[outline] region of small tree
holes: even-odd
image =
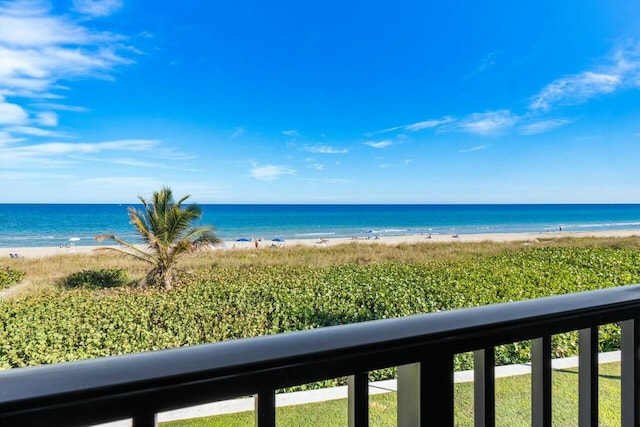
[[[210,244],[216,244],[222,242],[214,233],[214,228],[209,226],[193,227],[193,222],[201,218],[202,210],[197,204],[182,205],[190,196],[185,196],[176,203],[170,187],[162,187],[160,191],[153,193],[153,201],[149,204],[143,197],[137,196],[143,205],[143,210],[138,210],[132,207],[128,207],[128,215],[138,234],[146,245],[148,250],[142,249],[111,234],[98,235],[95,240],[102,241],[109,239],[114,241],[123,246],[121,248],[109,247],[95,249],[98,251],[115,251],[143,261],[153,266],[144,279],[143,284],[156,283],[161,282],[167,290],[172,289],[173,275],[177,259],[187,253],[191,253]]]

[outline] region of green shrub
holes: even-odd
[[[125,285],[129,279],[126,271],[121,269],[102,269],[100,270],[85,270],[71,274],[62,281],[62,285],[67,288],[101,289],[106,288],[111,288]]]
[[[174,290],[120,288],[104,293],[83,289],[61,290],[13,301],[0,301],[0,368],[9,368],[184,346],[376,319],[396,317],[610,287],[640,282],[640,252],[626,249],[592,248],[543,248],[492,256],[479,256],[462,260],[416,264],[397,262],[369,265],[347,264],[328,266],[264,266],[203,269],[179,277]],[[496,351],[497,364],[521,363],[529,359],[530,344],[526,341],[499,347]],[[554,357],[577,355],[577,333],[554,335],[552,342]],[[601,326],[601,351],[619,347],[619,328],[615,325]],[[456,357],[456,369],[469,369],[472,359],[467,353]],[[393,371],[389,369],[375,372],[376,379],[388,377]],[[73,283],[97,283],[77,279]]]
[[[0,268],[0,289],[7,288],[23,280],[26,274],[22,271],[17,270],[10,267],[6,267],[4,268]]]

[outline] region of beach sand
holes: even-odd
[[[356,242],[362,244],[386,244],[391,245],[421,243],[468,242],[492,241],[496,242],[535,241],[539,239],[570,237],[621,237],[640,236],[640,230],[604,230],[600,231],[580,232],[553,232],[505,233],[461,234],[456,237],[452,235],[441,235],[437,234],[427,235],[384,236],[377,239],[373,236],[355,236],[351,238],[341,238],[301,239],[289,240],[284,243],[265,241],[259,242],[259,249],[268,248],[272,245],[289,247],[299,245],[306,246],[325,247]],[[75,246],[59,247],[26,247],[0,248],[0,257],[9,258],[11,254],[17,254],[21,257],[28,258],[37,258],[61,255],[90,254],[97,248],[102,246]],[[255,242],[225,242],[224,246],[216,248],[216,250],[228,249],[255,249]]]

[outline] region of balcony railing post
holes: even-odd
[[[275,391],[271,390],[258,393],[254,397],[254,402],[255,410],[254,408],[255,426],[258,427],[276,427],[275,396]]]
[[[579,337],[579,427],[598,427],[598,327],[593,327],[580,330]]]
[[[435,426],[441,427],[453,426],[454,418],[453,369],[453,354],[446,352],[439,352],[429,356],[426,361],[398,367],[397,395],[398,427]]]
[[[622,427],[635,427],[640,426],[640,319],[633,319],[621,322],[621,403]]]
[[[143,414],[139,414],[133,417],[132,422],[133,427],[157,427],[157,415],[154,413],[145,413]]]
[[[474,425],[477,427],[491,427],[495,426],[495,349],[491,346],[490,348],[474,351]]]
[[[397,367],[397,423],[398,427],[415,427],[420,426],[421,416],[421,363],[411,363],[413,364],[404,365]]]
[[[552,414],[551,399],[551,336],[546,336],[531,340],[531,352],[532,374],[531,378],[532,396],[532,427],[551,427]]]
[[[368,400],[368,373],[358,373],[348,377],[348,427],[367,427],[369,423]]]

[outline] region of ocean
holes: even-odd
[[[239,204],[235,205],[201,205],[203,212],[202,224],[214,225],[219,236],[225,240],[260,238],[270,240],[274,238],[290,239],[345,237],[373,235],[389,236],[421,234],[544,232],[557,231],[561,226],[563,231],[581,231],[631,229],[640,229],[640,204],[524,205],[257,205]],[[67,244],[73,237],[75,245],[97,245],[93,237],[99,234],[110,233],[136,243],[136,237],[127,215],[127,205],[107,204],[0,204],[0,247],[22,247],[55,246]]]

